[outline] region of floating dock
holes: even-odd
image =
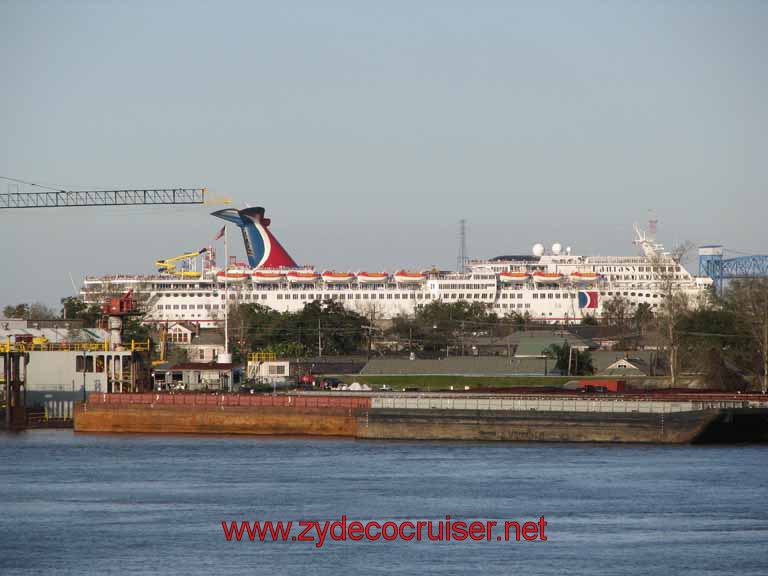
[[[768,441],[768,401],[765,397],[671,398],[584,396],[526,396],[422,394],[343,395],[339,394],[248,395],[148,394],[91,394],[87,402],[76,407],[74,426],[76,432],[109,433],[173,433],[332,436],[362,439],[575,442],[660,443],[735,442]]]

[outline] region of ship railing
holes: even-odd
[[[26,342],[11,342],[9,338],[6,342],[0,342],[0,353],[13,352],[55,352],[59,351],[70,352],[110,352],[110,346],[107,339],[101,342],[46,342],[42,343]],[[134,352],[149,352],[151,348],[151,342],[148,338],[147,342],[131,340],[130,344],[122,345]]]
[[[261,351],[257,352],[252,352],[248,354],[248,362],[257,362],[274,361],[277,359],[277,355],[273,352],[268,352]]]

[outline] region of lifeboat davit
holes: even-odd
[[[538,284],[557,283],[561,282],[563,278],[563,275],[559,273],[537,272],[534,272],[532,276],[534,282]]]
[[[290,271],[286,274],[286,278],[289,282],[294,283],[312,283],[317,281],[319,277],[315,271],[311,270],[305,270],[299,271],[293,270],[295,271]]]
[[[599,273],[591,272],[573,272],[570,276],[571,281],[574,283],[583,284],[596,282],[600,277]]]
[[[358,272],[356,276],[358,281],[358,282],[368,284],[378,283],[382,283],[386,282],[389,277],[388,273],[382,272],[381,273],[375,272]]]
[[[322,272],[322,278],[325,283],[330,284],[346,284],[351,282],[355,279],[355,275],[349,272],[341,272],[329,271],[327,270]]]
[[[216,277],[218,282],[229,283],[238,283],[244,281],[250,277],[250,271],[233,269],[234,270],[221,271],[217,272]]]
[[[259,284],[273,284],[281,282],[285,278],[285,274],[281,272],[270,272],[254,271],[251,276],[253,282]]]
[[[502,283],[519,283],[524,282],[528,280],[530,276],[527,272],[513,272],[505,271],[499,273],[499,278]]]
[[[410,272],[402,270],[395,273],[394,276],[395,282],[399,284],[419,284],[425,282],[427,275],[423,272]]]

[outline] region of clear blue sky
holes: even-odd
[[[445,2],[49,2],[0,0],[0,174],[70,187],[124,187],[205,186],[244,205],[265,205],[276,235],[297,261],[335,269],[388,269],[456,265],[458,219],[469,219],[469,255],[484,256],[528,251],[533,243],[560,241],[583,253],[633,254],[631,225],[654,209],[660,221],[659,238],[669,245],[685,240],[767,253],[768,151],[768,2]],[[204,246],[220,226],[203,207],[8,211],[0,213],[0,305],[37,300],[52,304],[72,292],[68,275],[151,272],[153,260]]]

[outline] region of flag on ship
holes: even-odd
[[[222,227],[221,229],[216,235],[213,240],[215,241],[223,237],[225,231],[225,227]]]

